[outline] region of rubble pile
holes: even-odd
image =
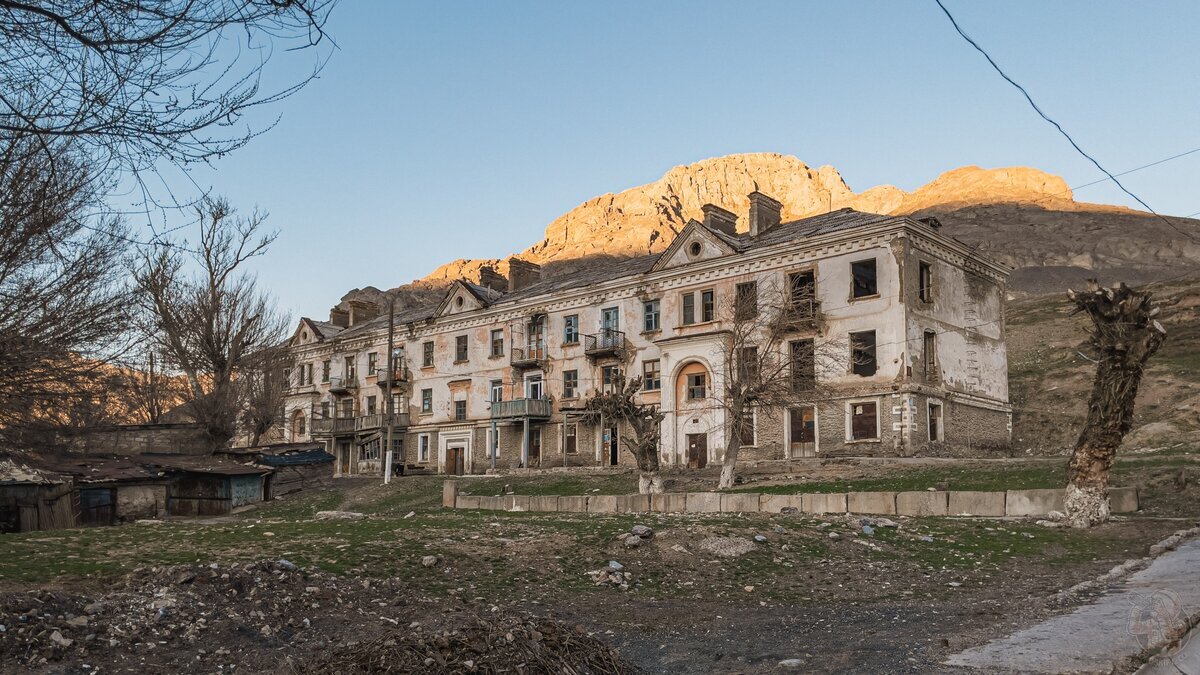
[[[522,620],[509,617],[473,617],[463,626],[454,629],[428,630],[420,625],[392,630],[370,642],[342,646],[292,666],[297,674],[310,674],[336,672],[345,675],[360,673],[427,673],[431,674],[472,673],[488,674],[499,673],[560,673],[568,675],[605,675],[638,672],[623,661],[603,642],[588,635],[582,626],[569,627],[546,619]]]

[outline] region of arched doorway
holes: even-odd
[[[690,468],[704,469],[712,460],[713,449],[722,441],[720,434],[713,437],[712,431],[716,428],[713,412],[715,407],[713,398],[716,394],[711,370],[707,364],[696,358],[679,363],[672,381],[677,434],[677,444],[681,446],[681,463]]]

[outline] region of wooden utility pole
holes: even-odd
[[[395,299],[393,295],[389,300],[389,314],[387,360],[387,377],[385,389],[386,395],[386,417],[385,448],[386,454],[384,483],[389,485],[394,461],[393,454],[392,437],[395,418],[395,409],[393,395],[394,376],[396,372],[394,340],[394,305]]]

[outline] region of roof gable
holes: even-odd
[[[651,271],[657,271],[722,257],[736,253],[735,247],[724,237],[697,221],[693,220],[688,223],[654,265]]]
[[[435,313],[436,317],[449,316],[485,308],[490,303],[473,289],[471,285],[461,280],[456,280],[451,285]]]
[[[306,317],[302,317],[299,321],[297,326],[289,342],[289,346],[299,346],[321,342],[327,337],[324,333],[323,326]]]

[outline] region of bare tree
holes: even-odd
[[[773,285],[749,281],[738,285],[734,303],[723,312],[722,323],[727,327],[714,366],[721,371],[724,386],[711,388],[714,406],[723,410],[726,424],[726,442],[718,488],[727,489],[735,484],[738,455],[743,444],[743,430],[753,429],[756,414],[771,418],[781,415],[790,406],[818,401],[828,391],[819,385],[818,373],[827,372],[835,366],[844,368],[850,359],[849,350],[835,341],[817,335],[821,317],[810,285],[793,284],[785,292]]]
[[[1087,527],[1106,521],[1109,516],[1108,489],[1109,475],[1116,451],[1131,426],[1135,400],[1146,363],[1165,341],[1166,331],[1154,317],[1158,312],[1148,291],[1136,291],[1122,284],[1102,289],[1095,280],[1090,280],[1087,292],[1068,292],[1077,313],[1086,313],[1092,322],[1090,345],[1098,360],[1095,378],[1089,401],[1087,420],[1081,432],[1068,465],[1068,481],[1064,505],[1068,522],[1076,527]]]
[[[264,69],[276,49],[289,53],[317,46],[325,38],[324,27],[334,0],[7,0],[0,0],[0,141],[14,135],[32,135],[43,139],[72,138],[97,166],[135,172],[149,169],[162,159],[177,164],[209,160],[239,148],[261,131],[241,122],[246,111],[278,101],[297,91],[316,75],[325,59],[318,58],[308,76],[277,91],[263,92],[260,87]]]
[[[595,425],[601,419],[617,423],[618,428],[624,423],[633,430],[634,437],[621,437],[621,444],[634,455],[639,471],[639,490],[640,494],[663,493],[663,485],[659,470],[659,444],[661,424],[664,417],[658,405],[642,403],[636,399],[642,385],[642,377],[635,377],[627,382],[621,381],[609,392],[594,394],[585,404],[585,420]]]
[[[252,372],[256,355],[281,343],[287,321],[244,268],[248,261],[263,254],[277,235],[262,232],[266,215],[256,212],[247,218],[238,217],[226,201],[207,198],[200,207],[200,236],[197,248],[164,246],[143,253],[135,271],[146,328],[170,367],[178,370],[188,381],[188,399],[185,409],[196,422],[204,426],[213,449],[225,446],[236,433],[242,398],[237,381],[243,371]],[[184,272],[189,262],[196,267],[194,275]]]
[[[183,404],[188,391],[185,379],[179,375],[166,372],[162,364],[163,359],[155,355],[153,344],[148,341],[142,344],[144,353],[135,359],[123,359],[120,377],[113,385],[125,391],[125,398],[129,404],[131,421],[153,424],[159,423],[167,412]]]
[[[67,424],[80,415],[64,413],[90,398],[94,383],[107,379],[106,362],[126,345],[123,333],[127,324],[129,295],[122,278],[122,259],[126,250],[123,227],[118,220],[94,215],[104,186],[68,140],[48,141],[24,134],[0,143],[0,438],[10,445],[27,445],[37,430]]]
[[[242,404],[242,426],[247,434],[249,446],[257,446],[268,432],[284,423],[286,394],[289,386],[289,372],[292,362],[287,350],[282,346],[261,350],[247,358],[237,383],[241,392]]]

